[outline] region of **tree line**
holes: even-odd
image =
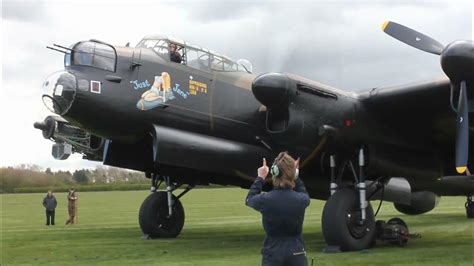
[[[132,171],[114,167],[102,166],[98,166],[94,169],[84,169],[76,170],[72,172],[68,171],[53,171],[49,168],[45,169],[37,165],[31,164],[23,164],[13,167],[6,167],[0,168],[0,193],[13,193],[17,188],[40,187],[48,188],[57,187],[63,187],[81,185],[101,185],[122,183],[123,184],[137,184],[144,183],[148,184],[149,180],[145,178],[144,174],[140,172]]]

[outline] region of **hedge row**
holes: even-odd
[[[150,184],[142,183],[129,184],[123,183],[116,184],[103,184],[77,185],[73,186],[76,190],[80,192],[87,191],[127,191],[146,190],[150,190]],[[71,186],[61,186],[43,187],[39,187],[24,187],[14,188],[12,193],[45,193],[49,190],[52,190],[54,192],[67,192]],[[195,189],[219,188],[223,188],[227,186],[211,184],[207,186],[196,186]],[[164,183],[159,187],[164,190]],[[3,193],[8,193],[7,191]]]
[[[151,185],[144,183],[139,184],[109,184],[79,185],[75,185],[74,188],[78,191],[119,191],[142,190],[149,190]],[[70,187],[66,186],[56,186],[54,187],[21,187],[13,189],[13,193],[45,193],[49,190],[52,190],[54,192],[67,192]]]

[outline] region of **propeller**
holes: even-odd
[[[468,158],[469,136],[468,110],[468,103],[466,86],[466,82],[462,80],[460,87],[460,91],[458,104],[457,117],[458,127],[456,141],[456,169],[458,173],[463,173],[466,171]]]
[[[382,30],[389,35],[398,40],[404,43],[413,47],[440,56],[445,46],[428,36],[407,27],[400,24],[394,22],[386,21],[382,26]]]
[[[428,36],[400,24],[389,21],[385,21],[382,26],[383,31],[392,37],[410,46],[429,53],[440,55],[441,59],[441,65],[443,70],[449,78],[451,83],[451,95],[453,95],[453,90],[457,90],[459,93],[457,108],[455,108],[451,96],[451,105],[457,114],[456,147],[455,157],[456,171],[460,174],[466,173],[468,159],[469,147],[469,129],[468,116],[469,110],[467,94],[467,87],[472,85],[474,74],[474,43],[471,41],[455,41],[445,46]]]

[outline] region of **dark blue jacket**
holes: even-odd
[[[43,200],[43,206],[47,209],[45,210],[51,211],[55,210],[55,209],[57,205],[57,201],[54,195],[50,196],[52,197],[46,196]]]
[[[275,189],[267,193],[262,193],[263,179],[258,176],[250,189],[246,199],[246,205],[262,213],[262,221],[266,236],[270,238],[291,237],[301,237],[306,206],[307,208],[310,203],[310,198],[301,179],[296,179],[295,189]]]

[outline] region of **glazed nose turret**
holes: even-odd
[[[59,71],[52,74],[47,78],[43,84],[43,89],[44,93],[42,97],[43,98],[43,102],[49,110],[55,113],[60,115],[64,115],[68,111],[72,104],[74,100],[76,93],[77,85],[77,81],[75,75],[69,72],[65,71]]]

